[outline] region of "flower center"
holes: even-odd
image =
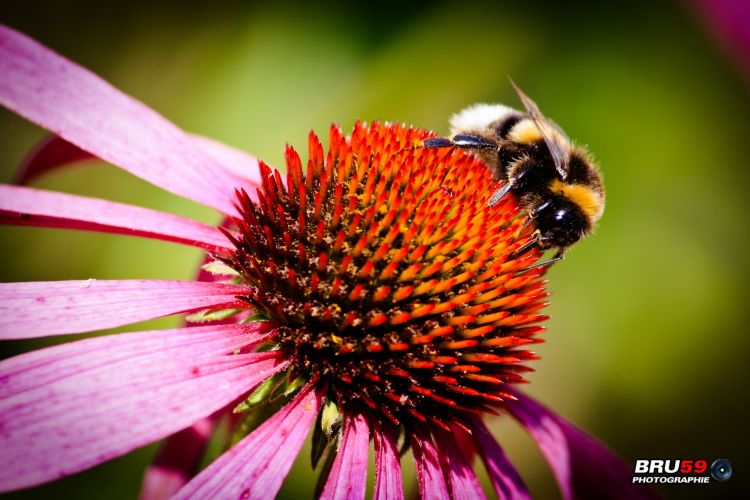
[[[376,123],[369,126],[357,124],[349,138],[332,126],[328,154],[313,133],[309,140],[309,160],[305,169],[293,148],[286,148],[287,178],[261,164],[263,188],[255,200],[245,192],[239,195],[242,218],[231,264],[249,284],[247,300],[278,324],[274,340],[288,352],[297,371],[326,383],[331,396],[342,407],[354,405],[382,413],[395,423],[432,420],[442,425],[459,419],[466,412],[479,413],[504,400],[504,384],[524,381],[519,373],[530,370],[521,363],[536,356],[519,346],[541,341],[532,337],[543,329],[533,325],[547,318],[537,313],[545,304],[544,269],[523,270],[539,259],[538,249],[516,256],[512,253],[529,240],[530,230],[511,197],[490,208],[487,203],[498,184],[484,164],[458,149],[417,149],[410,146],[430,135],[426,131]]]

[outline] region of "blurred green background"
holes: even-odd
[[[569,3],[565,2],[432,3],[412,6],[379,2],[364,5],[309,5],[277,1],[265,7],[238,2],[198,6],[133,3],[6,1],[0,9],[1,19],[87,67],[183,127],[249,151],[275,165],[281,165],[286,141],[304,150],[309,129],[325,132],[332,121],[348,129],[356,119],[401,121],[445,133],[450,114],[473,102],[494,101],[519,106],[506,79],[509,74],[569,135],[590,146],[603,169],[608,192],[607,209],[596,235],[577,246],[549,274],[553,296],[547,335],[527,391],[600,438],[626,458],[701,459],[727,458],[734,463],[735,478],[723,485],[659,488],[666,497],[717,497],[736,494],[748,484],[748,346],[747,309],[750,128],[750,94],[740,72],[722,52],[696,14],[678,2]],[[97,278],[192,278],[201,252],[167,243],[116,236],[58,230],[2,227],[1,281]],[[215,222],[214,213],[150,186],[111,166],[62,169],[36,182],[39,187],[123,201]],[[156,449],[152,446],[61,482],[11,495],[18,498],[133,498],[138,492],[141,473]],[[534,493],[542,498],[557,494],[552,476],[533,442],[513,422],[495,420],[496,434]],[[17,164],[45,133],[4,109],[0,113],[0,180],[8,183]],[[282,498],[310,498],[314,477],[304,450],[281,492]],[[3,357],[68,339],[3,343]],[[173,317],[138,327],[177,325]]]

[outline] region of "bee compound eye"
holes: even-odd
[[[712,463],[710,471],[711,471],[711,476],[716,480],[720,482],[726,482],[731,478],[732,474],[732,467],[730,462],[726,459],[717,459]]]

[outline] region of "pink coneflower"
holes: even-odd
[[[744,74],[746,82],[750,83],[750,3],[740,0],[694,0],[688,5],[693,8],[700,22],[706,25],[720,44],[722,44],[730,57],[737,66]]]
[[[376,461],[375,498],[404,498],[398,449],[411,448],[422,498],[478,498],[484,495],[471,466],[475,454],[482,458],[499,497],[527,498],[527,489],[481,418],[488,413],[507,412],[529,431],[550,463],[564,498],[593,492],[597,497],[647,495],[630,486],[631,470],[592,438],[516,389],[534,354],[523,347],[538,342],[546,296],[543,267],[527,270],[539,257],[537,250],[515,255],[531,235],[513,199],[489,208],[486,201],[498,185],[482,163],[461,151],[409,148],[429,133],[394,125],[356,125],[348,137],[332,126],[328,152],[311,133],[306,162],[288,147],[284,176],[243,153],[212,141],[188,135],[151,110],[116,90],[98,77],[9,28],[0,28],[0,102],[57,135],[32,153],[19,177],[25,181],[72,158],[97,156],[163,188],[216,209],[226,218],[221,228],[130,205],[16,186],[0,186],[0,218],[4,223],[115,232],[162,239],[206,249],[208,263],[198,281],[105,280],[1,284],[0,339],[16,339],[96,331],[183,312],[204,323],[170,330],[105,335],[36,351],[0,361],[0,491],[30,487],[88,468],[168,436],[143,484],[143,498],[269,498],[275,496],[308,434],[313,433],[313,457],[323,471],[321,498],[364,498],[370,438],[374,441]],[[195,471],[217,420],[230,414],[239,440],[203,471]],[[259,423],[257,409],[272,416]]]

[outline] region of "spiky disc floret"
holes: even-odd
[[[350,137],[344,137],[338,127],[331,127],[328,154],[314,134],[309,136],[309,159],[305,170],[297,153],[289,146],[286,151],[287,176],[262,165],[263,188],[255,202],[247,193],[240,193],[239,236],[231,263],[248,282],[248,300],[278,324],[275,340],[288,352],[298,371],[327,383],[331,396],[345,408],[355,404],[381,412],[394,422],[434,420],[440,423],[459,420],[463,412],[482,412],[505,398],[504,384],[523,381],[519,373],[528,370],[521,363],[536,356],[518,347],[539,341],[532,337],[543,329],[532,325],[546,318],[537,312],[546,305],[542,268],[519,273],[539,258],[537,249],[516,257],[512,253],[529,240],[529,230],[512,198],[490,208],[487,201],[498,185],[484,164],[458,149],[421,149],[410,146],[430,135],[426,131],[394,125],[375,123],[369,126],[356,124]]]

